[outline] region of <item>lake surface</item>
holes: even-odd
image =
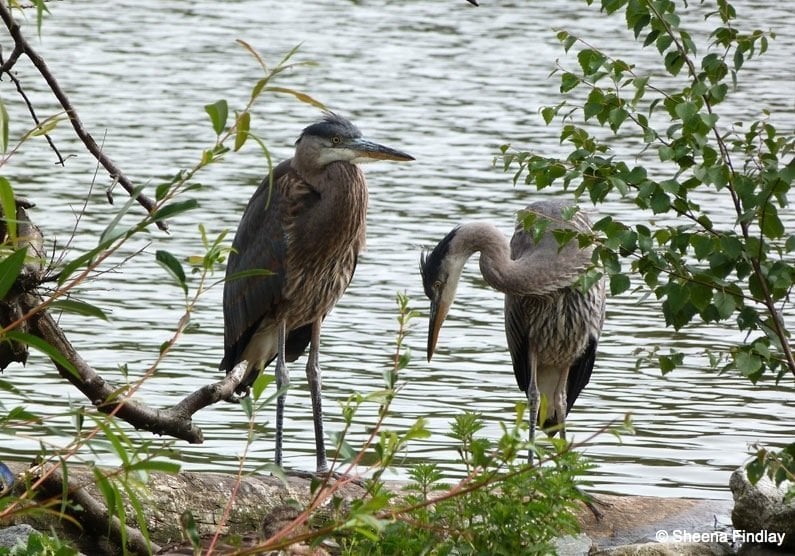
[[[275,84],[303,90],[354,121],[369,138],[414,154],[416,163],[369,165],[370,203],[367,246],[349,290],[324,325],[321,356],[327,431],[342,428],[339,404],[353,392],[377,391],[394,352],[396,293],[405,291],[420,314],[405,342],[414,354],[387,426],[404,427],[424,416],[435,434],[429,441],[412,443],[403,465],[424,459],[440,463],[453,477],[461,473],[452,441],[445,434],[454,416],[465,410],[482,412],[487,426],[483,433],[495,439],[523,396],[515,385],[502,325],[502,296],[484,285],[474,260],[469,263],[431,365],[425,362],[427,306],[417,269],[420,249],[434,245],[457,222],[474,219],[494,221],[510,235],[515,211],[542,194],[513,181],[492,163],[501,143],[552,155],[562,153],[556,126],[545,127],[537,109],[560,102],[557,79],[548,77],[558,58],[563,65],[577,63],[560,48],[554,29],[564,28],[641,67],[653,67],[654,49],[637,54],[620,17],[606,18],[579,2],[485,1],[476,9],[462,0],[319,2],[207,1],[169,2],[140,0],[120,2],[52,3],[38,41],[32,14],[24,26],[96,139],[135,182],[153,184],[194,163],[215,138],[202,106],[225,97],[232,108],[243,106],[261,70],[235,39],[247,40],[272,65],[300,42],[296,60],[313,60],[316,66],[294,68]],[[780,446],[790,442],[795,411],[791,379],[781,386],[712,373],[699,355],[705,345],[716,350],[743,339],[734,331],[716,327],[674,331],[664,328],[654,301],[633,293],[610,299],[594,375],[569,417],[569,434],[580,442],[631,412],[636,435],[596,435],[583,449],[596,465],[591,478],[598,492],[729,499],[728,475],[745,461],[752,443]],[[184,257],[202,252],[196,224],[204,221],[211,236],[233,229],[268,164],[251,141],[244,150],[196,177],[205,187],[193,193],[201,208],[171,222],[171,235],[155,232],[130,244],[123,254],[145,253],[95,278],[82,292],[111,316],[111,323],[63,317],[69,337],[85,359],[108,378],[122,381],[118,366],[127,364],[132,380],[146,370],[183,313],[182,296],[153,258],[158,248]],[[93,184],[95,164],[64,123],[52,135],[67,162],[62,169],[42,140],[30,143],[3,170],[19,193],[38,203],[33,215],[48,239],[63,247],[87,198],[74,248],[91,248],[125,197],[117,187],[115,208],[105,202],[106,175],[100,171]],[[725,121],[756,117],[768,107],[781,130],[795,127],[793,55],[795,31],[787,3],[736,2],[742,27],[777,30],[768,54],[750,64],[740,90],[718,109]],[[220,375],[217,366],[223,350],[221,287],[207,292],[192,318],[200,329],[185,336],[141,391],[148,403],[165,408]],[[3,376],[29,397],[28,408],[52,417],[52,426],[67,435],[0,437],[0,459],[30,457],[42,441],[63,445],[74,427],[65,415],[70,404],[85,405],[78,391],[63,383],[44,357],[32,353],[27,367],[11,366]],[[245,447],[247,421],[239,406],[223,403],[195,415],[207,438],[200,447],[178,444],[186,469],[234,470]],[[266,96],[256,108],[251,129],[265,141],[276,161],[291,156],[293,142],[305,126],[319,117],[318,110],[283,96]],[[293,365],[286,425],[285,465],[295,468],[314,469],[314,439],[302,359]],[[690,354],[686,366],[663,378],[655,367],[635,368],[635,351],[642,346],[673,348]],[[18,75],[43,118],[58,109],[31,65],[19,63]],[[12,117],[12,137],[30,127],[24,108],[7,79],[0,91]],[[598,208],[630,223],[644,219],[631,204],[616,200]],[[270,436],[253,444],[246,463],[250,469],[272,460]],[[353,439],[362,439],[378,408],[364,407]],[[733,222],[729,208],[716,199],[712,215],[721,225]],[[111,464],[115,458],[101,446],[85,458]],[[695,36],[704,28],[703,9],[688,16]],[[3,391],[0,400],[7,409],[21,402]],[[638,149],[619,140],[615,148],[633,153]],[[270,409],[259,420],[273,419]]]

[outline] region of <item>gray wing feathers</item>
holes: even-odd
[[[224,338],[225,352],[220,368],[229,371],[237,363],[249,341],[263,319],[272,318],[282,298],[284,287],[285,274],[286,240],[283,228],[283,215],[286,210],[286,201],[281,183],[289,176],[289,160],[281,163],[274,170],[272,192],[267,177],[260,185],[252,197],[240,222],[233,244],[233,252],[229,255],[223,302],[225,322]],[[267,270],[273,273],[268,276],[257,275],[235,279],[235,274],[251,270]]]
[[[505,295],[505,327],[507,342],[512,361],[515,377],[520,390],[526,393],[529,387],[531,367],[528,330],[529,326],[520,302],[516,297],[510,294]]]
[[[574,363],[569,370],[567,386],[567,404],[566,413],[569,413],[579,395],[588,383],[590,379],[595,361],[597,346],[597,337],[591,336],[585,351]]]

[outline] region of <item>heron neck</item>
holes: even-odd
[[[590,259],[589,253],[577,253],[577,249],[572,245],[566,247],[560,254],[553,249],[554,256],[550,257],[547,249],[528,249],[515,255],[516,259],[512,258],[511,247],[507,238],[500,230],[490,223],[469,223],[461,226],[458,233],[456,250],[466,259],[476,252],[480,252],[480,268],[482,276],[490,286],[502,292],[517,295],[545,295],[571,285],[576,278],[587,266]]]

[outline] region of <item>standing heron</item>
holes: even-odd
[[[566,205],[558,201],[543,200],[531,204],[524,210],[545,220],[547,227],[537,241],[519,220],[510,242],[496,227],[488,223],[466,223],[455,228],[429,253],[422,256],[421,267],[424,289],[431,302],[427,354],[429,362],[434,352],[440,328],[453,302],[461,273],[468,257],[480,251],[480,270],[487,283],[505,294],[505,329],[517,384],[528,398],[530,442],[534,442],[536,424],[551,428],[550,435],[559,430],[565,439],[565,417],[590,378],[605,311],[605,285],[601,279],[584,293],[574,286],[575,281],[591,264],[592,248],[579,248],[576,239],[561,247],[551,231],[558,229],[571,229],[581,233],[591,230],[586,214],[577,211],[569,221],[563,215]],[[545,415],[538,415],[542,396],[546,398],[548,410]],[[529,462],[534,461],[530,447]]]
[[[320,370],[318,360],[321,323],[343,294],[352,279],[360,250],[364,247],[368,192],[365,177],[357,164],[372,160],[414,160],[409,154],[363,139],[361,132],[349,120],[327,112],[324,119],[305,128],[297,141],[293,158],[280,163],[260,185],[248,203],[237,230],[227,267],[223,301],[225,354],[219,367],[228,373],[241,361],[247,361],[247,370],[235,393],[246,393],[261,370],[276,358],[275,375],[279,392],[276,415],[276,464],[282,464],[283,416],[289,376],[284,362],[294,362],[310,346],[306,369],[312,402],[318,472],[327,471],[322,419]],[[268,275],[237,274],[255,270],[271,271]]]

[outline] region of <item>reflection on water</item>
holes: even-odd
[[[543,126],[537,108],[559,101],[555,79],[547,78],[557,58],[567,63],[551,29],[564,27],[627,59],[636,57],[620,18],[604,19],[578,3],[492,2],[477,9],[451,2],[281,2],[243,1],[223,3],[203,1],[174,5],[151,1],[94,3],[89,11],[53,3],[39,47],[96,139],[131,177],[153,184],[192,162],[215,140],[202,106],[221,98],[242,107],[259,69],[234,40],[246,39],[272,63],[300,41],[300,59],[316,60],[318,67],[294,69],[281,83],[305,91],[352,118],[372,139],[409,151],[418,161],[409,165],[374,165],[368,168],[371,192],[367,250],[348,293],[326,321],[321,349],[328,430],[342,429],[339,406],[351,392],[378,390],[392,355],[396,324],[395,292],[406,291],[422,312],[406,342],[414,354],[388,426],[403,427],[424,416],[435,433],[432,440],[414,443],[405,461],[434,460],[456,474],[454,444],[444,435],[453,416],[467,409],[483,412],[486,434],[495,439],[522,397],[516,387],[502,333],[502,296],[486,287],[470,262],[432,365],[423,361],[426,307],[417,270],[420,248],[435,243],[460,219],[490,219],[511,233],[513,213],[537,195],[491,165],[498,146],[504,142],[553,155],[562,152],[555,128]],[[569,429],[575,440],[585,439],[631,412],[637,432],[634,436],[597,435],[584,450],[597,465],[592,477],[597,490],[608,492],[725,498],[729,473],[745,460],[750,443],[784,444],[791,433],[792,389],[763,384],[755,388],[742,378],[712,374],[696,355],[703,344],[718,347],[739,339],[730,331],[714,328],[672,333],[655,316],[653,302],[628,294],[611,300],[593,379],[570,416]],[[112,316],[112,325],[63,317],[71,339],[85,358],[110,378],[122,381],[118,366],[126,363],[133,378],[145,372],[182,313],[181,295],[154,261],[154,250],[164,248],[181,257],[200,252],[196,222],[205,222],[211,235],[234,227],[267,165],[255,146],[200,175],[204,188],[196,193],[201,209],[171,222],[171,235],[155,233],[132,244],[125,255],[144,248],[145,254],[88,284],[86,294]],[[94,164],[62,124],[53,136],[68,162],[65,169],[52,165],[53,155],[42,143],[28,144],[5,170],[20,193],[33,199],[46,236],[63,246],[86,195],[90,199],[74,246],[90,247],[116,210],[104,202],[105,175],[91,188]],[[752,65],[753,76],[721,109],[728,120],[758,115],[765,106],[788,119],[776,122],[783,130],[793,127],[790,60],[795,33],[782,7],[747,2],[738,11],[755,19],[749,27],[777,27],[778,37],[765,57]],[[219,288],[206,294],[192,319],[200,328],[185,337],[141,392],[153,406],[168,406],[203,384],[216,379],[223,345]],[[186,468],[230,470],[243,450],[247,421],[238,405],[221,404],[195,415],[207,438],[203,446],[180,446]],[[60,415],[70,404],[85,404],[76,391],[64,385],[41,355],[33,354],[26,368],[11,367],[4,376],[30,396],[29,410]],[[290,155],[292,142],[318,111],[274,95],[257,107],[253,127],[279,160]],[[286,465],[311,470],[314,465],[311,414],[301,361],[294,364],[286,427]],[[694,354],[687,367],[663,378],[655,368],[635,368],[635,348],[653,344]],[[31,66],[19,65],[19,76],[43,115],[56,109]],[[1,441],[20,457],[37,449],[40,439],[21,434]],[[12,114],[13,133],[20,134],[26,115],[5,84],[3,98]],[[617,200],[599,209],[630,222],[645,217]],[[271,460],[273,447],[267,439],[256,442],[250,455],[252,467]],[[653,48],[637,56],[639,67],[652,67]],[[732,222],[726,209],[715,203],[715,222]],[[52,426],[69,431],[71,420],[58,417]],[[362,423],[371,423],[377,408],[365,407]],[[113,463],[109,450],[90,457]],[[20,401],[2,392],[6,408]],[[696,13],[690,24],[703,29],[703,18]],[[364,439],[364,425],[352,433]],[[33,37],[32,20],[24,28]],[[259,419],[273,419],[269,409]]]

